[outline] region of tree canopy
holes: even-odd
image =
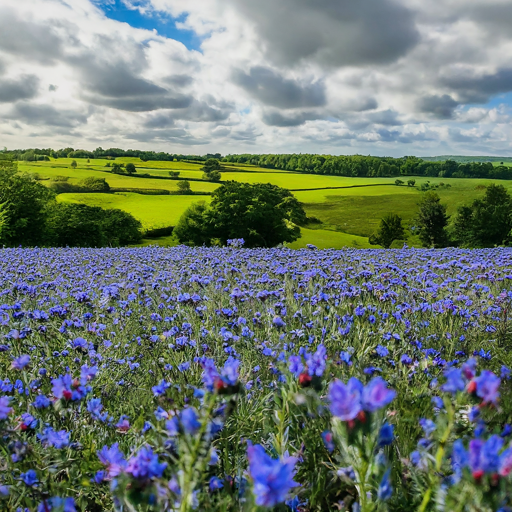
[[[303,208],[290,191],[271,184],[252,184],[233,182],[228,182],[214,191],[211,204],[208,206],[203,203],[193,205],[184,213],[174,231],[180,242],[191,245],[212,245],[216,243],[226,244],[228,239],[245,239],[245,247],[272,247],[284,242],[291,242],[300,238],[300,229],[298,225],[306,222],[307,218]]]
[[[369,239],[370,245],[379,245],[385,248],[390,248],[392,244],[395,240],[402,240],[406,238],[406,233],[402,223],[402,217],[391,212],[382,218],[380,224],[379,229],[376,234],[372,235]]]
[[[446,212],[446,205],[441,204],[439,195],[431,191],[427,191],[423,196],[419,204],[419,212],[416,220],[419,233],[420,240],[425,247],[430,247],[434,248],[445,247],[448,245],[448,236],[446,228],[449,218]]]

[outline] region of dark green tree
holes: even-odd
[[[370,245],[379,245],[385,248],[390,248],[394,240],[402,240],[406,238],[406,233],[402,223],[402,217],[394,213],[390,213],[383,217],[381,220],[379,229],[376,234],[372,235],[369,239]]]
[[[74,159],[70,164],[71,168],[76,169],[77,165],[77,163]]]
[[[272,247],[284,242],[292,242],[300,238],[300,229],[297,225],[306,223],[307,217],[301,205],[290,191],[271,184],[249,184],[230,181],[213,192],[211,206],[196,205],[185,212],[174,231],[180,242],[185,243],[192,241],[194,245],[212,245],[217,240],[224,246],[228,239],[244,238],[246,247]]]
[[[439,195],[433,191],[429,191],[424,194],[422,199],[419,204],[419,211],[416,219],[419,237],[424,247],[434,247],[432,248],[446,247],[448,243],[447,225],[449,218],[446,213],[446,205],[441,204]]]
[[[202,178],[207,181],[218,182],[221,180],[221,174],[218,170],[213,170],[209,172],[204,172]]]
[[[110,187],[104,178],[88,177],[78,182],[78,186],[88,192],[110,192]]]
[[[221,170],[221,165],[218,159],[212,158],[208,158],[210,159],[207,159],[202,169],[204,172],[208,173],[212,171],[217,171]]]
[[[104,242],[108,246],[122,246],[140,243],[142,239],[141,228],[141,223],[129,213],[119,209],[107,209],[102,211],[101,217],[98,221],[102,229]]]
[[[185,195],[187,194],[191,194],[192,193],[190,185],[190,182],[186,180],[179,180],[177,184],[178,192]]]
[[[474,200],[470,206],[463,206],[459,208],[453,226],[453,235],[458,244],[469,247],[492,247],[498,245],[505,245],[511,242],[510,235],[512,228],[512,198],[503,185],[490,184],[487,188],[483,198]]]
[[[130,175],[131,175],[137,172],[136,169],[135,165],[131,162],[130,161],[127,165],[126,163],[126,172]]]
[[[2,205],[2,230],[0,234],[0,244],[10,246],[29,246],[45,244],[47,206],[56,197],[53,192],[33,179],[30,175],[18,173],[16,163],[9,159],[0,159],[0,205]]]

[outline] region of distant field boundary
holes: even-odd
[[[325,187],[316,188],[296,189],[287,189],[291,192],[305,192],[309,191],[328,190],[344,189],[357,188],[369,187],[382,186],[398,186],[393,183],[377,183],[375,184],[365,184],[345,186]],[[411,187],[403,187],[406,188],[413,188]]]

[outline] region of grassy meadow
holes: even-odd
[[[415,187],[395,186],[395,178],[355,178],[306,174],[261,168],[245,164],[226,164],[228,170],[222,173],[222,181],[231,180],[250,183],[271,183],[290,190],[303,204],[308,216],[317,218],[320,222],[302,229],[302,238],[289,246],[293,248],[302,248],[311,243],[320,248],[370,247],[367,239],[377,228],[382,217],[389,212],[399,213],[407,224],[412,223],[417,211],[417,204],[421,196],[420,186],[428,181],[431,186],[445,184],[435,190],[447,205],[449,214],[454,214],[459,206],[466,204],[483,195],[490,180],[453,178],[449,179],[417,177]],[[180,171],[179,179],[197,180],[201,181],[190,181],[191,191],[201,194],[212,193],[220,184],[202,181],[202,164],[189,162],[143,162],[136,158],[116,158],[115,163],[135,163],[138,175],[147,173],[148,177],[132,177],[110,173],[106,163],[112,164],[112,160],[102,159],[76,159],[77,169],[71,167],[72,159],[63,158],[46,162],[19,162],[20,171],[37,174],[45,185],[65,176],[72,185],[88,177],[104,177],[112,189],[123,189],[123,192],[101,193],[66,193],[58,195],[58,200],[79,203],[106,208],[118,208],[130,213],[140,220],[145,230],[175,225],[184,211],[194,202],[211,200],[208,195],[147,195],[136,193],[136,189],[157,189],[176,193],[178,180],[169,178],[169,171]],[[153,244],[168,245],[172,243],[168,238],[144,240],[145,245]],[[507,189],[512,190],[512,181],[501,181]],[[408,242],[415,246],[417,241],[412,237]]]

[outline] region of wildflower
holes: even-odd
[[[335,448],[335,445],[333,441],[333,436],[331,432],[329,431],[323,431],[321,435],[323,441],[325,446],[329,453],[333,452]]]
[[[198,420],[198,416],[194,408],[186,408],[181,411],[180,417],[180,421],[183,428],[185,432],[194,435],[199,429],[201,425]]]
[[[389,446],[394,440],[394,426],[387,423],[383,423],[385,424],[380,428],[378,440],[379,447]]]
[[[52,392],[56,399],[60,399],[71,400],[73,394],[72,391],[72,380],[70,375],[66,374],[55,379],[52,379]]]
[[[55,511],[70,512],[76,512],[76,509],[74,499],[70,497],[66,498],[52,497],[40,503],[38,507],[37,512],[51,512]]]
[[[350,378],[346,385],[338,379],[334,380],[329,387],[328,395],[328,399],[330,403],[330,409],[332,414],[343,421],[347,421],[355,419],[362,409],[361,402],[361,397],[363,389],[362,383],[357,378]]]
[[[325,371],[326,365],[327,354],[325,346],[322,344],[320,344],[314,354],[306,354],[306,363],[308,368],[308,372],[310,376],[314,376],[321,377]]]
[[[224,486],[223,482],[218,477],[212,476],[209,481],[209,488],[210,492],[212,492],[223,488]]]
[[[42,409],[46,408],[50,405],[50,401],[46,396],[42,395],[38,395],[32,404],[36,409]]]
[[[304,370],[304,366],[302,362],[302,358],[301,357],[296,355],[293,355],[289,357],[288,362],[288,366],[289,370],[295,377],[299,377],[299,376],[302,372]]]
[[[154,395],[155,396],[159,396],[163,395],[170,386],[170,384],[164,380],[163,380],[157,385],[152,387],[152,391]]]
[[[264,448],[260,445],[250,445],[248,449],[249,469],[249,473],[253,481],[253,492],[255,496],[256,505],[260,506],[273,507],[285,501],[290,490],[298,485],[293,479],[295,469],[296,459],[292,457],[287,457],[281,460],[272,458],[266,454]]]
[[[38,420],[28,413],[23,413],[21,417],[22,422],[21,420],[20,428],[23,432],[24,431],[37,428],[38,424]]]
[[[167,463],[160,463],[156,454],[154,454],[151,447],[142,447],[128,462],[125,472],[132,475],[136,479],[140,481],[146,481],[155,478],[161,478],[166,467],[167,467]]]
[[[393,488],[391,483],[390,474],[390,468],[385,473],[379,485],[377,495],[379,500],[386,501],[391,498],[393,492]]]
[[[46,427],[43,431],[43,433],[37,435],[38,438],[44,446],[52,446],[58,449],[62,449],[68,447],[70,442],[69,439],[70,433],[64,430],[59,431],[55,431],[52,427]]]
[[[234,386],[237,382],[239,377],[238,370],[240,365],[240,361],[236,359],[230,356],[225,363],[223,368],[221,372],[223,382],[229,386]]]
[[[286,327],[286,324],[281,317],[277,316],[275,316],[272,323],[273,323],[274,326],[278,328],[282,328]]]
[[[36,471],[32,469],[31,469],[26,472],[27,473],[21,473],[20,478],[28,487],[32,487],[36,485],[39,481],[37,477]]]
[[[29,355],[21,355],[21,356],[15,359],[12,363],[12,368],[14,369],[21,370],[25,368],[30,362],[31,359]]]
[[[482,398],[484,404],[488,403],[492,403],[496,404],[499,397],[499,392],[498,390],[501,383],[501,379],[492,372],[487,370],[483,370],[480,375],[473,381],[476,385],[476,393],[478,397]]]
[[[465,387],[465,383],[462,374],[462,370],[455,368],[450,368],[443,373],[446,379],[446,383],[441,386],[441,390],[448,393],[455,394],[459,391],[463,391]]]
[[[387,357],[389,354],[389,350],[385,347],[379,344],[376,348],[375,350],[376,354],[380,357]]]
[[[107,469],[107,475],[109,479],[114,478],[121,474],[124,470],[126,466],[126,461],[123,453],[119,449],[118,443],[114,443],[109,449],[105,444],[103,447],[97,454],[100,461]]]
[[[351,356],[350,352],[345,351],[341,351],[343,352],[340,352],[340,359],[341,361],[349,366],[351,366],[352,365]]]
[[[429,419],[421,418],[419,422],[421,427],[423,430],[425,434],[425,436],[429,437],[436,429],[436,425],[433,421]]]
[[[11,397],[6,396],[2,396],[1,398],[0,396],[0,420],[4,420],[8,418],[8,415],[12,413],[13,412],[13,408],[9,406],[11,398]]]
[[[386,381],[380,377],[373,378],[368,385],[364,387],[362,394],[362,406],[365,411],[374,412],[384,407],[394,400],[396,393],[395,391],[388,388]]]
[[[129,430],[130,428],[129,417],[125,415],[121,415],[120,419],[119,420],[115,425],[118,430],[118,431],[125,432]]]
[[[105,422],[108,416],[106,412],[102,413],[103,406],[101,402],[101,399],[97,398],[92,398],[94,399],[89,400],[87,404],[87,411],[91,414],[93,418],[103,422]]]

